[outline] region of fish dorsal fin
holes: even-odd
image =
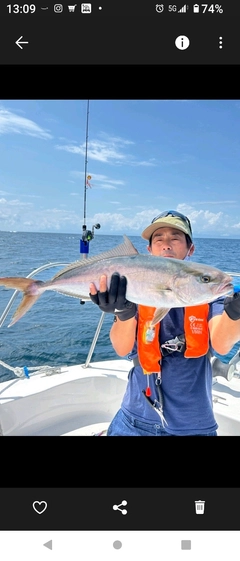
[[[112,249],[86,259],[77,260],[76,262],[72,263],[68,266],[55,275],[52,280],[57,278],[64,273],[73,269],[77,267],[86,266],[95,262],[99,262],[101,260],[110,258],[127,256],[140,254],[139,253],[130,240],[125,234],[123,243],[113,248]]]

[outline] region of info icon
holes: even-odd
[[[178,36],[175,41],[175,46],[180,50],[185,50],[189,47],[190,43],[190,42],[189,38],[183,35],[179,36]]]

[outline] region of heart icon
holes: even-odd
[[[47,506],[47,502],[45,501],[34,501],[32,505],[36,513],[41,514],[46,510]]]

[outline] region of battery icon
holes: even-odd
[[[199,6],[200,5],[196,4],[194,5],[193,6],[193,12],[195,13],[199,13]]]

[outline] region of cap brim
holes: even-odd
[[[151,224],[142,232],[141,237],[149,241],[151,237],[154,232],[160,228],[165,227],[171,227],[177,229],[181,231],[190,237],[190,238],[192,242],[192,234],[190,230],[189,225],[179,217],[171,216],[166,216],[168,217],[164,217],[160,218],[153,223]]]

